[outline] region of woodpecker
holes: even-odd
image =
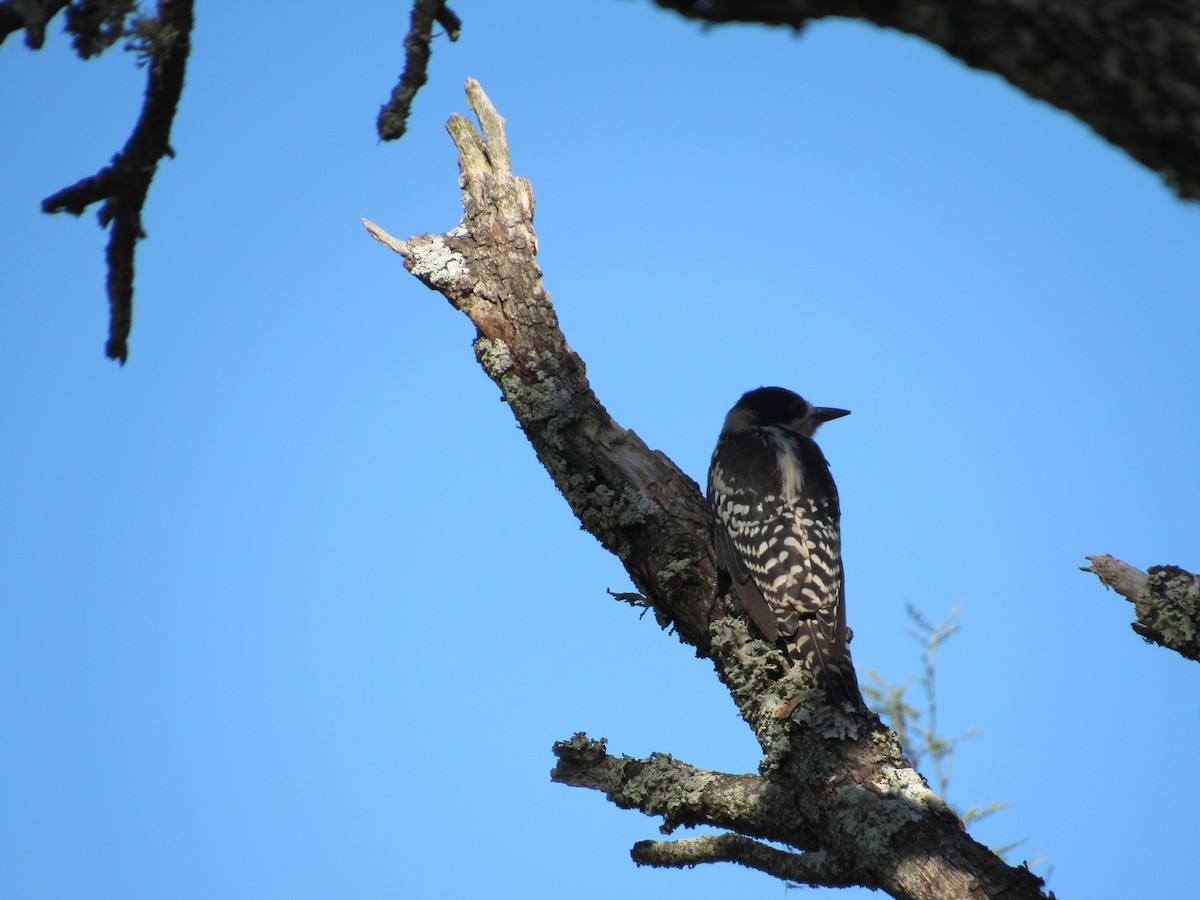
[[[737,594],[751,619],[766,638],[783,649],[789,661],[802,667],[833,702],[863,705],[849,652],[841,555],[839,498],[827,461],[812,436],[822,423],[850,414],[848,410],[813,406],[800,396],[781,387],[763,387],[745,393],[728,413],[713,455],[708,476],[708,496],[714,515],[714,545],[719,566],[729,574]]]

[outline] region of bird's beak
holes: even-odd
[[[850,410],[837,408],[817,407],[814,411],[817,422],[822,423],[845,416],[850,414]]]

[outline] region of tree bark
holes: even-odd
[[[364,219],[372,236],[404,256],[406,269],[468,316],[479,332],[474,345],[479,362],[500,389],[533,448],[582,524],[621,560],[662,626],[674,626],[680,639],[710,659],[765,753],[757,775],[705,771],[658,753],[645,760],[610,756],[603,743],[581,734],[555,745],[556,782],[603,791],[616,805],[664,818],[664,829],[702,824],[723,828],[728,834],[668,842],[641,842],[633,848],[634,860],[643,865],[677,866],[727,860],[810,885],[873,887],[900,898],[1042,898],[1041,881],[1026,869],[1010,867],[966,833],[961,822],[905,759],[895,736],[872,713],[836,710],[788,673],[777,650],[757,636],[733,598],[719,589],[709,537],[712,517],[697,485],[664,456],[613,420],[590,388],[583,362],[565,341],[537,266],[531,185],[512,174],[504,123],[475,81],[467,82],[467,97],[480,122],[482,137],[466,118],[455,115],[447,123],[459,152],[464,219],[449,233],[399,240]],[[781,842],[792,850],[772,848],[761,840]]]
[[[1096,574],[1104,584],[1135,604],[1137,620],[1131,624],[1132,629],[1147,641],[1174,650],[1187,659],[1200,662],[1200,577],[1175,566],[1153,566],[1145,573],[1111,556],[1088,556],[1091,565],[1081,570]]]
[[[708,23],[755,22],[801,28],[815,19],[834,16],[860,19],[917,36],[941,47],[971,67],[999,74],[1024,93],[1064,110],[1165,179],[1182,199],[1200,199],[1200,2],[1147,3],[1140,0],[1100,0],[1084,3],[1055,0],[702,0],[654,0],[660,6]]]

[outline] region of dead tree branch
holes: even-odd
[[[142,223],[142,209],[161,157],[174,155],[169,136],[182,91],[194,19],[192,0],[159,0],[157,18],[136,20],[135,31],[148,68],[148,82],[142,112],[129,140],[106,168],[43,200],[44,213],[68,212],[79,217],[89,205],[103,201],[99,214],[101,227],[112,227],[106,254],[108,267],[107,285],[110,308],[110,330],[106,348],[107,356],[124,364],[128,355],[128,339],[131,328],[135,249],[138,241],[146,236]]]
[[[904,898],[1043,898],[1040,880],[1024,869],[1010,867],[964,832],[962,824],[905,759],[894,736],[872,713],[837,711],[782,669],[778,652],[754,633],[734,600],[718,588],[710,541],[711,516],[696,484],[664,456],[613,420],[590,388],[583,363],[563,337],[535,260],[534,199],[529,181],[513,175],[503,121],[477,83],[469,80],[466,91],[482,134],[463,116],[452,116],[447,126],[459,150],[464,216],[459,226],[446,233],[398,240],[373,223],[363,221],[372,236],[404,257],[406,269],[470,318],[477,330],[475,356],[500,389],[539,458],[585,528],[618,556],[663,626],[674,624],[680,639],[711,661],[765,751],[759,774],[737,775],[701,770],[658,753],[647,760],[610,757],[603,744],[581,735],[555,745],[557,782],[603,791],[617,805],[664,818],[664,829],[703,823],[731,832],[730,836],[685,842],[639,844],[633,853],[640,864],[669,866],[727,860],[814,885],[864,885]],[[763,839],[783,843],[796,852],[778,851],[757,842]]]
[[[404,70],[387,103],[382,107],[377,120],[377,131],[382,140],[396,140],[404,135],[412,104],[418,91],[427,82],[427,70],[431,54],[432,30],[435,22],[445,28],[450,41],[456,41],[461,30],[461,19],[445,5],[444,0],[414,0],[410,29],[405,41],[406,60]]]
[[[997,73],[1026,94],[1064,110],[1165,179],[1182,199],[1200,200],[1200,2],[1148,3],[1131,0],[1106,0],[1094,3],[1064,3],[1050,0],[775,0],[654,0],[658,5],[705,23],[755,22],[801,29],[811,21],[827,17],[857,18],[917,36],[941,47],[971,67]]]
[[[663,754],[655,754],[645,760],[610,756],[605,750],[606,740],[593,741],[581,732],[569,740],[556,743],[553,749],[559,762],[550,774],[556,783],[602,791],[617,806],[624,809],[637,809],[649,815],[663,817],[662,832],[669,833],[682,826],[711,825],[730,827],[755,837],[770,839],[771,835],[762,826],[764,808],[781,806],[784,800],[767,780],[755,775],[735,775],[700,769]],[[814,836],[799,849],[815,849],[817,842]]]
[[[1135,604],[1137,621],[1131,624],[1132,629],[1147,641],[1174,650],[1187,659],[1200,662],[1200,577],[1174,566],[1153,566],[1145,573],[1108,555],[1086,557],[1092,564],[1081,569],[1097,575],[1104,584]]]

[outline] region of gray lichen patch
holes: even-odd
[[[764,747],[785,730],[785,725],[774,717],[775,712],[784,707],[786,699],[781,692],[781,683],[769,678],[769,673],[781,669],[782,661],[778,651],[762,640],[757,640],[751,635],[748,621],[739,617],[725,616],[713,620],[709,627],[712,658],[738,706],[741,717],[750,724]]]
[[[1200,657],[1200,640],[1197,633],[1198,621],[1200,617],[1200,578],[1175,566],[1150,566],[1146,586],[1136,604],[1139,618],[1143,625],[1158,633],[1153,639],[1194,659]]]
[[[942,811],[948,810],[946,803],[938,794],[931,789],[915,769],[908,767],[892,767],[885,770],[890,780],[887,784],[892,795],[903,797],[914,804],[924,807],[932,807]]]
[[[746,620],[738,616],[725,616],[713,620],[709,627],[712,657],[724,682],[738,705],[739,714],[751,726],[765,754],[758,769],[764,774],[786,762],[792,752],[795,738],[800,734],[838,741],[859,739],[860,733],[858,720],[831,706],[812,684],[808,674],[798,667],[788,667],[781,651],[759,637]]]
[[[523,361],[525,374],[521,381],[506,385],[506,396],[519,420],[526,429],[538,427],[545,441],[557,449],[563,448],[562,432],[576,420],[577,416],[573,405],[571,392],[561,385],[558,376],[545,365],[537,352],[529,352]],[[511,372],[514,362],[510,352],[506,361],[505,372]]]
[[[627,541],[621,538],[624,529],[645,523],[660,511],[658,504],[637,490],[627,486],[618,493],[605,484],[587,485],[588,480],[579,476],[572,476],[564,493],[587,530],[595,535],[621,559],[627,559],[633,550]]]
[[[923,820],[932,809],[944,813],[947,809],[944,801],[925,784],[914,769],[884,766],[883,778],[870,785],[847,784],[839,793],[839,801],[833,815],[835,826],[856,837],[856,843],[867,849],[868,853],[885,859],[891,851],[892,839],[902,829],[912,823]]]
[[[481,337],[476,340],[474,345],[477,359],[488,375],[498,382],[513,369],[513,361],[510,349],[507,343],[501,340]]]
[[[538,372],[534,373],[538,376],[538,381],[524,385],[519,397],[514,402],[519,404],[523,420],[529,424],[542,423],[553,429],[556,437],[555,446],[561,446],[561,430],[575,420],[570,393],[562,388],[554,376]]]
[[[834,828],[856,836],[856,846],[867,848],[868,855],[884,859],[889,852],[895,835],[905,827],[920,819],[919,811],[910,804],[896,798],[882,798],[862,786],[852,786],[841,792],[841,801],[831,817]]]
[[[593,502],[603,511],[605,520],[617,527],[626,527],[644,523],[658,511],[658,504],[639,491],[627,486],[618,494],[606,485],[600,483],[592,493]]]
[[[740,704],[745,698],[754,697],[770,687],[772,683],[765,675],[771,649],[765,642],[753,640],[747,621],[739,617],[725,616],[713,620],[709,627],[713,659],[719,665],[726,683]]]
[[[678,763],[668,754],[652,753],[638,775],[627,782],[623,798],[634,807],[652,815],[662,815],[664,820],[662,832],[669,833],[679,826],[696,824],[695,810],[704,808],[704,792],[720,778],[717,773],[700,770]]]
[[[419,278],[434,286],[453,283],[470,274],[466,259],[448,246],[442,236],[431,236],[423,241],[414,241],[410,246],[409,258],[411,265],[411,272]]]

